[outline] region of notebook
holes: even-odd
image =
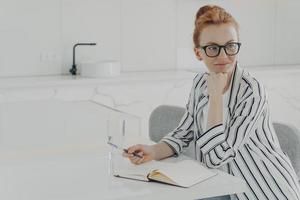
[[[117,177],[126,178],[135,180],[146,181],[153,181],[173,185],[182,187],[187,188],[204,181],[218,174],[217,172],[208,169],[198,162],[194,160],[176,160],[176,158],[170,158],[160,161],[153,161],[139,165],[135,165],[131,163],[126,158],[127,163],[120,165],[118,165],[118,168],[114,170],[113,175]]]

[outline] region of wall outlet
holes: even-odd
[[[43,51],[45,52],[41,52],[40,55],[40,61],[46,63],[52,62],[56,62],[60,61],[60,54],[56,52],[50,51]]]

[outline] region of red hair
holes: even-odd
[[[200,35],[203,29],[209,25],[211,25],[232,24],[235,28],[238,33],[239,27],[237,21],[233,18],[231,14],[221,7],[214,5],[207,5],[202,7],[197,11],[195,22],[195,27],[193,35],[193,40],[195,48],[199,47],[200,45]]]

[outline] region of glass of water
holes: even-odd
[[[123,158],[122,155],[124,147],[125,136],[126,126],[126,120],[123,118],[119,117],[115,117],[110,119],[107,121],[107,142],[109,146],[110,144],[110,148],[108,156],[109,160],[109,174],[112,175],[114,174],[116,168],[119,164]]]

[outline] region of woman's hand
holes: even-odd
[[[128,148],[128,153],[123,152],[123,156],[126,157],[128,157],[133,164],[141,164],[147,162],[148,162],[155,159],[155,150],[153,146],[147,145],[137,144],[139,145],[135,145]],[[132,154],[133,152],[141,156],[142,158],[137,157]]]
[[[207,80],[208,82],[208,95],[211,97],[218,97],[222,96],[222,95],[226,86],[228,75],[228,73],[220,73],[210,72],[210,73]]]

